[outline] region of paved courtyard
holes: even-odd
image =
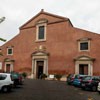
[[[100,95],[96,92],[84,91],[79,88],[74,88],[76,87],[66,85],[66,83],[65,82],[57,81],[40,80],[36,80],[26,79],[24,85],[13,89],[10,93],[0,93],[0,100],[88,100],[88,97],[92,97],[92,100],[100,100]]]

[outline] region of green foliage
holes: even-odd
[[[47,78],[47,75],[43,73],[42,75],[41,73],[41,79],[43,79]]]
[[[55,78],[58,80],[59,80],[63,77],[62,76],[61,74],[55,74],[54,77]]]
[[[22,75],[25,79],[27,77],[27,73],[25,72],[23,72]]]
[[[1,17],[3,18],[0,18],[0,23],[2,23],[5,19],[5,17]],[[2,38],[0,38],[0,41],[6,42],[6,40]]]
[[[1,17],[0,19],[0,23],[2,23],[5,19],[5,17]]]
[[[0,38],[1,41],[6,42],[6,40],[2,38]]]

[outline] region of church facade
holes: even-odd
[[[91,32],[81,29],[74,27],[69,19],[65,17],[60,16],[46,12],[42,9],[38,14],[31,19],[19,28],[19,34],[6,43],[0,47],[0,51],[2,52],[0,55],[0,70],[4,71],[5,72],[10,72],[14,71],[19,72],[26,72],[34,78],[39,78],[40,75],[44,73],[45,74],[49,75],[50,74],[65,74],[72,73],[79,74],[96,75],[100,75],[100,35],[96,33]]]

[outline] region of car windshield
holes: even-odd
[[[78,78],[79,76],[80,75],[75,75],[75,78]]]
[[[12,78],[14,79],[18,79],[19,75],[18,73],[12,73]]]
[[[82,76],[80,75],[75,75],[75,79],[82,78]]]
[[[75,79],[82,79],[86,77],[86,75],[77,75],[76,74]]]
[[[0,75],[0,80],[5,80],[7,76],[8,75]]]
[[[86,76],[88,77],[84,77],[84,80],[91,80],[92,77],[90,76]]]
[[[74,74],[69,74],[67,78],[70,78],[74,76]]]

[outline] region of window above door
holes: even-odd
[[[7,55],[13,55],[13,48],[12,47],[8,47],[7,50]]]
[[[36,42],[39,41],[46,41],[46,34],[47,30],[46,32],[47,28],[46,30],[47,26],[46,28],[47,24],[47,20],[46,19],[43,19],[39,20],[36,24]]]
[[[83,42],[80,42],[80,51],[85,51],[83,50],[88,51],[89,49],[89,42],[87,41]]]
[[[81,38],[83,39],[79,39],[78,42],[78,47],[79,51],[90,51],[90,39],[88,38]]]

